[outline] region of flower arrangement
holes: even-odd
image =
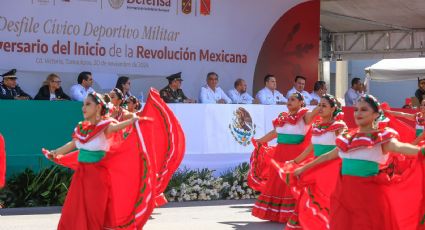
[[[165,193],[165,195],[168,201],[172,202],[212,200],[223,199],[253,199],[257,197],[257,195],[247,184],[247,175],[249,168],[249,163],[243,163],[234,169],[226,172],[217,177],[213,177],[214,170],[205,169],[199,170],[193,170],[183,169],[175,173]]]

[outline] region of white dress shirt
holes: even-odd
[[[84,100],[87,96],[89,93],[94,92],[93,88],[91,88],[91,87],[87,89],[80,84],[75,84],[77,85],[73,85],[70,90],[71,92],[70,96],[72,100],[77,101],[84,101]]]
[[[227,104],[228,104],[232,103],[232,101],[224,92],[221,88],[217,86],[214,92],[208,85],[204,85],[206,86],[201,87],[200,94],[200,103],[208,104],[209,103],[213,103],[211,104],[217,103],[218,100],[224,99]]]
[[[253,98],[253,97],[246,92],[241,94],[235,89],[232,89],[228,91],[228,95],[231,99],[233,104],[252,104],[254,99]]]
[[[273,105],[277,104],[278,103],[286,103],[287,101],[287,100],[280,92],[276,90],[272,91],[266,87],[265,87],[257,93],[256,98],[259,100],[260,104]]]
[[[311,96],[310,95],[307,91],[303,90],[302,92],[297,91],[295,88],[296,87],[294,87],[290,89],[287,93],[286,97],[288,98],[293,94],[297,92],[302,94],[304,98],[304,101],[306,105],[310,105],[311,100]]]
[[[315,101],[320,102],[321,97],[313,91],[310,95],[310,99],[313,100],[317,100]]]
[[[345,100],[345,106],[354,106],[354,105],[360,97],[362,95],[358,93],[358,92],[351,88],[349,88],[345,94],[344,98]]]

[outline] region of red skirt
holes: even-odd
[[[284,223],[288,222],[295,209],[296,202],[291,193],[290,187],[281,180],[277,170],[271,169],[273,170],[269,170],[269,177],[265,185],[261,190],[261,194],[257,200],[252,211],[252,215],[262,219]],[[281,163],[295,159],[306,147],[308,143],[304,143],[295,145],[281,144],[277,145],[273,158],[276,162]],[[299,223],[291,223],[295,225]]]
[[[330,161],[308,170],[302,174],[300,178],[296,178],[293,174],[294,170],[310,162],[313,158],[311,157],[299,164],[288,163],[280,164],[272,160],[272,164],[279,173],[280,179],[290,186],[292,194],[295,199],[295,206],[294,215],[290,217],[290,218],[285,229],[306,229],[310,230],[325,229],[329,229],[330,194],[333,192],[340,169],[340,160]]]
[[[298,201],[298,205],[299,221],[304,230],[308,230],[329,229],[329,225],[330,217],[329,219],[330,205],[330,197],[335,188],[340,168],[340,160],[333,160],[309,170],[303,173],[297,186],[297,189],[301,191]]]
[[[58,227],[59,230],[74,229],[78,226],[78,230],[103,229],[108,218],[107,215],[107,209],[110,192],[110,181],[107,169],[102,166],[98,163],[94,163],[88,164],[80,163],[78,168],[75,172],[72,179],[71,185],[66,198],[62,211],[62,213]]]
[[[5,182],[6,166],[6,161],[5,144],[4,139],[2,135],[0,133],[0,189],[4,186]]]
[[[334,194],[331,197],[331,210],[330,229],[335,230],[347,230],[370,229],[395,230],[399,229],[397,223],[395,214],[391,206],[391,202],[387,194],[388,194],[387,188],[376,183],[375,177],[340,176],[338,180]]]

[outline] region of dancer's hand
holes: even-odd
[[[52,160],[56,157],[55,151],[51,151],[44,148],[42,148],[42,152],[47,159]]]
[[[42,148],[42,151],[46,158],[50,160],[59,159],[63,157],[63,154],[59,154],[55,151],[57,150],[50,150],[52,151]]]
[[[294,174],[297,178],[298,177],[304,172],[304,168],[302,167],[300,167],[294,170]]]
[[[133,117],[131,118],[132,122],[141,121],[153,121],[153,118],[144,116],[142,117],[140,117],[133,113]]]
[[[293,164],[297,165],[300,164],[296,162],[295,159],[293,160],[291,160],[284,162],[288,164]]]

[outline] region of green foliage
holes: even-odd
[[[196,172],[195,170],[190,170],[186,168],[182,169],[179,169],[174,173],[172,178],[169,182],[168,186],[165,192],[166,194],[171,188],[176,187],[180,187],[181,185],[182,184],[188,181],[191,177],[195,176]]]
[[[227,171],[218,177],[214,177],[214,170],[205,169],[197,170],[190,170],[186,168],[177,170],[170,181],[166,190],[165,194],[169,201],[201,200],[218,199],[242,199],[253,198],[254,194],[252,190],[247,187],[246,180],[250,164],[244,163],[235,168]],[[72,171],[56,165],[44,169],[37,173],[30,169],[27,169],[23,172],[12,176],[7,180],[6,187],[0,191],[0,207],[8,207],[6,208],[19,207],[52,206],[63,205],[72,177]]]
[[[64,169],[59,166],[53,166],[44,169],[37,173],[30,169],[26,169],[24,172],[14,175],[7,180],[6,187],[0,191],[0,204],[5,207],[24,207],[47,206],[62,205],[64,201],[71,181],[72,173],[70,170]]]

